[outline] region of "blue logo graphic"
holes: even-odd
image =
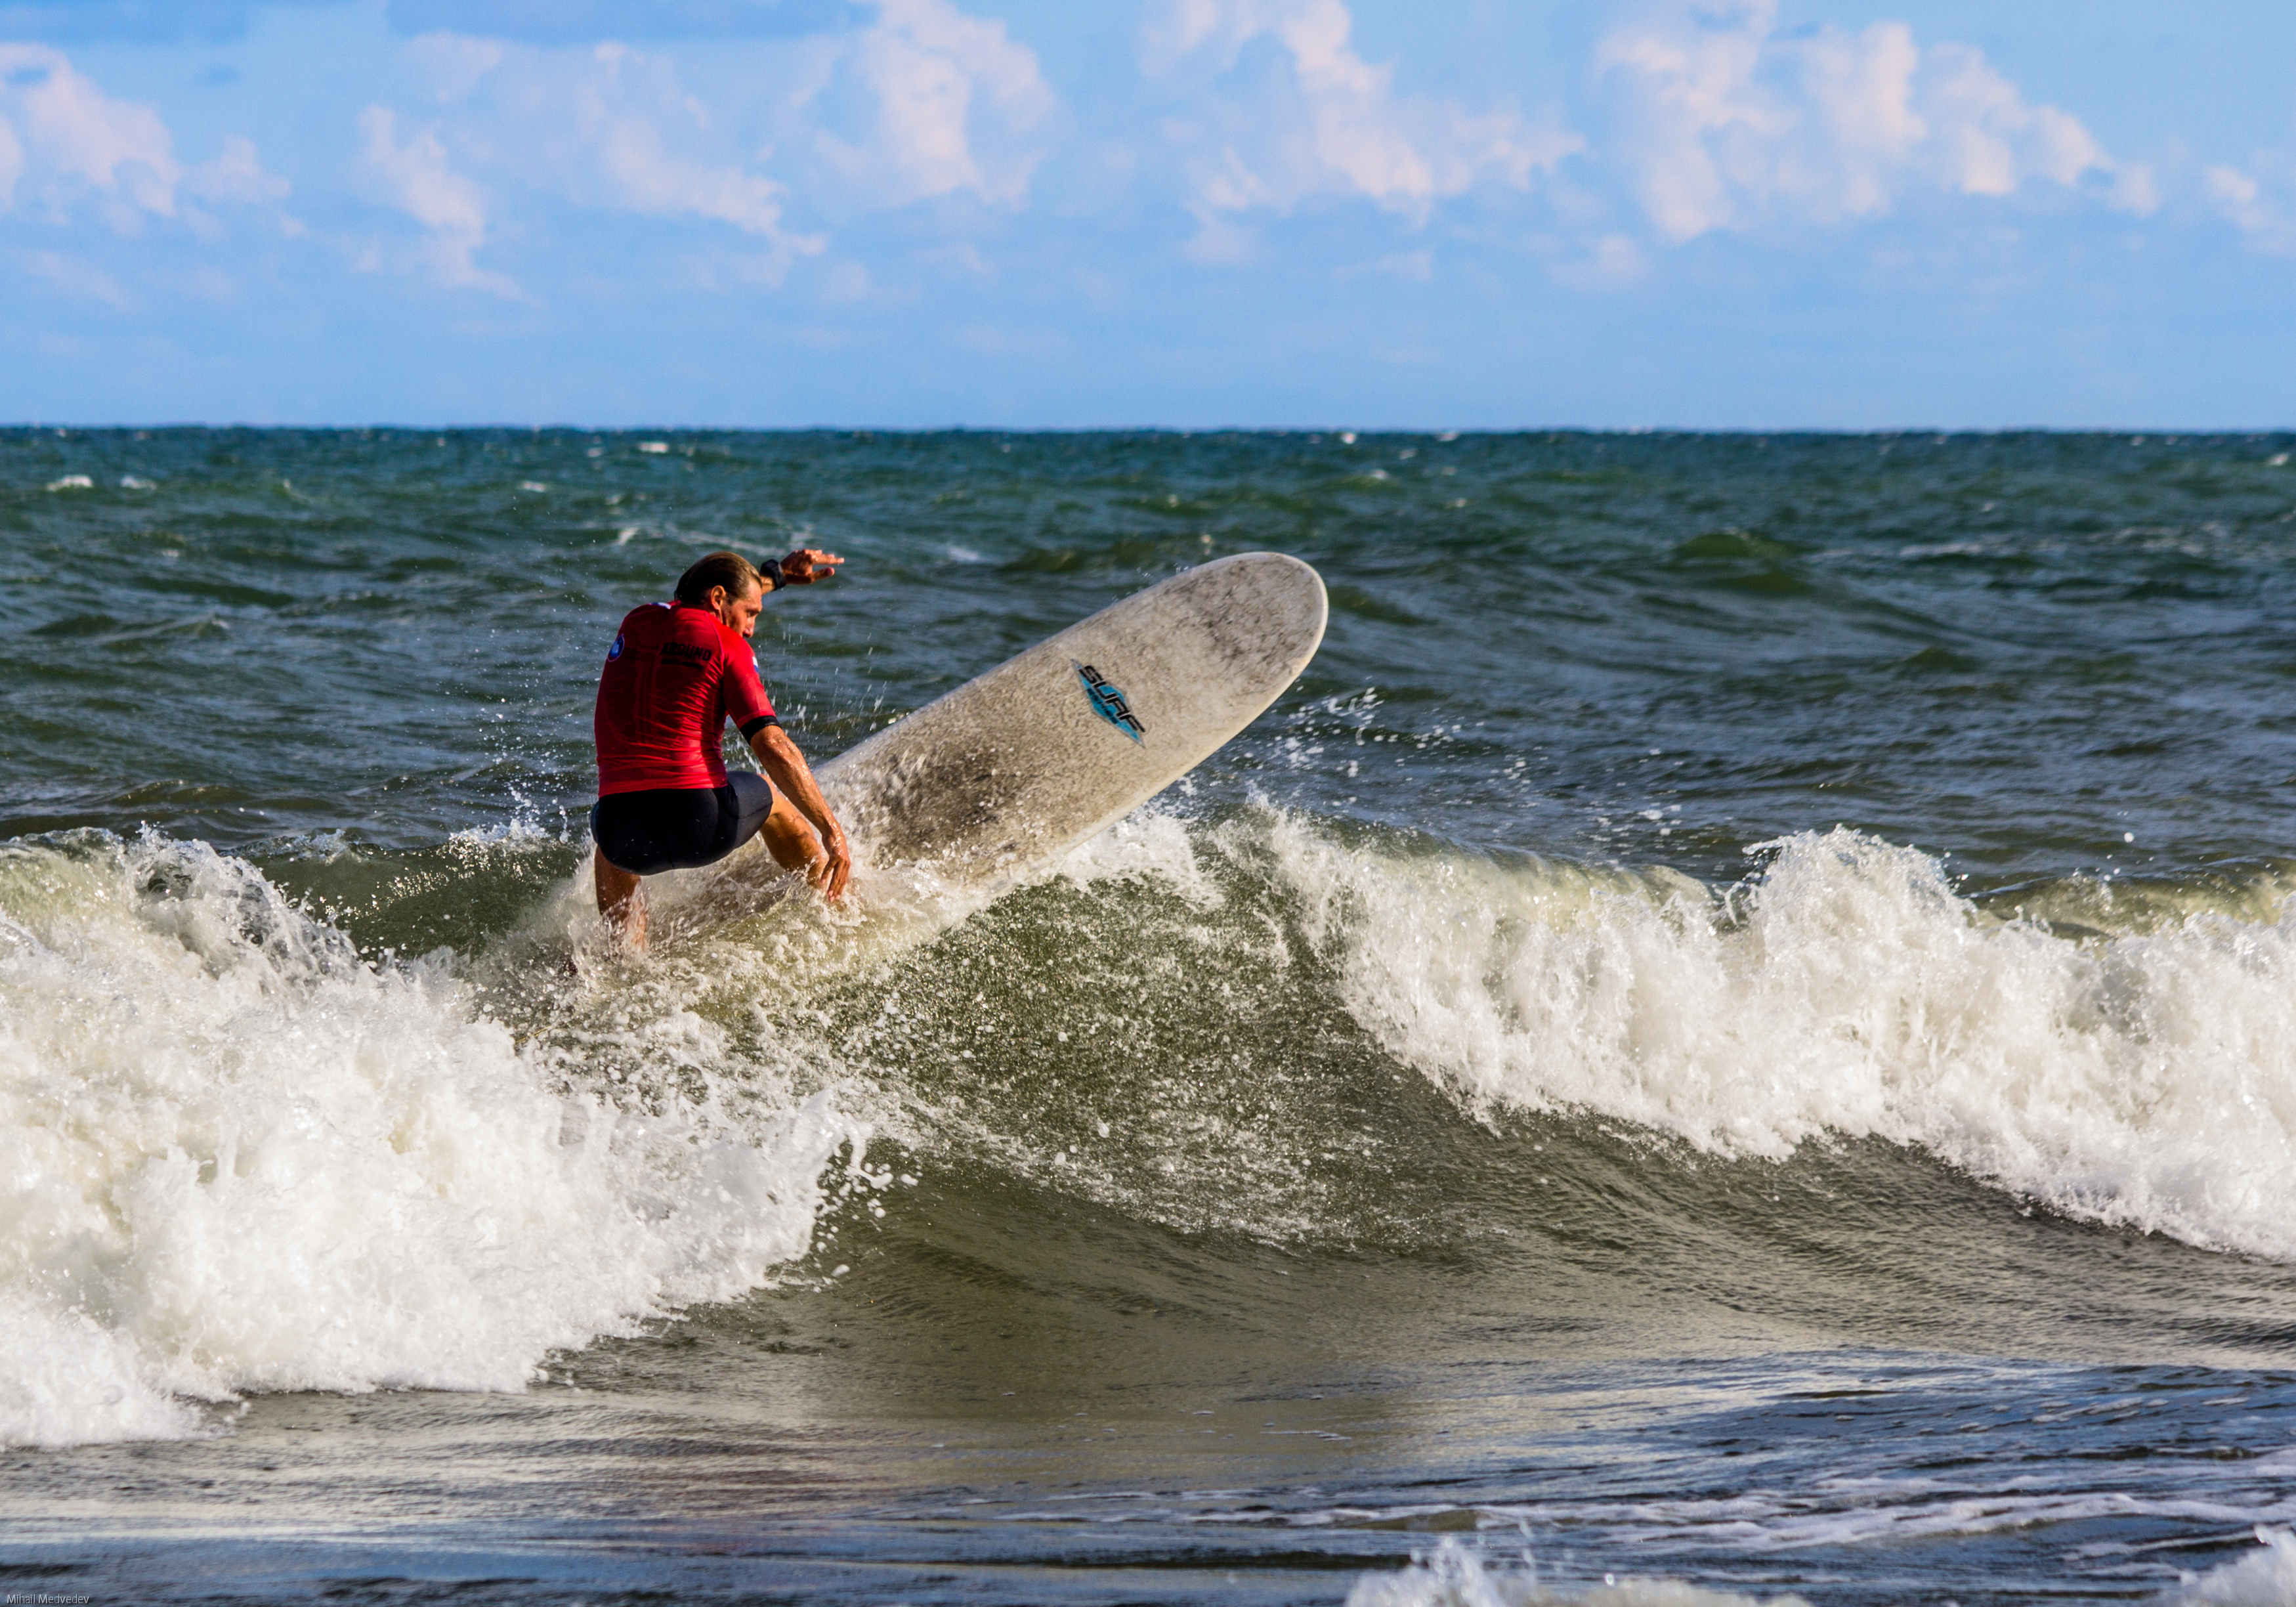
[[[1131,709],[1122,692],[1105,679],[1093,666],[1072,662],[1095,712],[1138,743],[1144,736],[1144,727]]]
[[[618,632],[607,655],[607,661],[611,662],[619,659],[625,651],[625,642],[622,635]]]

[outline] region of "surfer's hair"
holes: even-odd
[[[761,586],[761,573],[749,560],[729,550],[708,553],[690,566],[680,578],[674,591],[676,600],[694,607],[708,607],[711,590],[723,586],[730,597],[739,597],[751,588]]]

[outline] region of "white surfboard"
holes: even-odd
[[[1316,652],[1328,620],[1324,586],[1311,566],[1283,553],[1251,553],[1213,561],[1119,602],[981,675],[818,767],[816,777],[865,864],[928,864],[946,881],[971,884],[1013,880],[1063,855],[1177,780],[1250,723],[1293,683]]]

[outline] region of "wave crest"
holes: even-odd
[[[248,1390],[521,1389],[549,1354],[700,1300],[730,1298],[808,1249],[830,1157],[849,1144],[857,1168],[867,1135],[823,1093],[737,1127],[673,1103],[652,1113],[570,1086],[533,1042],[521,1046],[442,965],[366,963],[340,931],[305,914],[252,868],[201,844],[86,835],[0,847],[0,1323],[10,1336],[0,1367],[0,1441],[50,1445],[195,1431],[182,1397],[219,1401]]]
[[[1924,1149],[1966,1171],[2068,1213],[2220,1248],[2296,1259],[2296,901],[2263,922],[2200,910],[2139,931],[2070,941],[2036,922],[1991,914],[1956,892],[1939,860],[1843,829],[1778,840],[1759,875],[1720,897],[1668,873],[1605,873],[1446,854],[1399,857],[1345,847],[1288,816],[1269,826],[1279,872],[1305,907],[1309,935],[1337,967],[1348,1010],[1390,1053],[1438,1079],[1474,1110],[1580,1108],[1657,1129],[1712,1153],[1781,1159],[1821,1136],[1877,1136]]]

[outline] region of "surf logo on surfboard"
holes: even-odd
[[[1094,709],[1104,719],[1122,731],[1136,743],[1144,737],[1144,727],[1130,708],[1122,691],[1108,682],[1094,667],[1072,661]]]

